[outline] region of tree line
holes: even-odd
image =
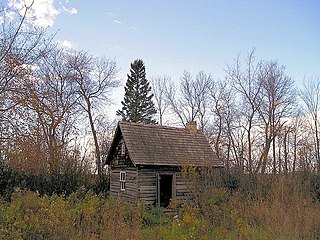
[[[197,121],[200,129],[205,133],[217,155],[224,161],[226,168],[252,174],[259,173],[289,174],[299,171],[320,171],[319,136],[319,121],[318,117],[320,89],[319,79],[305,84],[302,90],[296,90],[293,79],[286,73],[285,67],[276,61],[257,61],[254,49],[244,57],[239,55],[225,70],[226,75],[224,80],[214,79],[212,75],[201,71],[194,76],[188,71],[183,72],[178,85],[167,76],[157,76],[147,80],[144,62],[139,58],[132,63],[126,86],[123,107],[116,112],[123,120],[154,124],[185,125],[190,121]],[[36,175],[60,174],[66,171],[79,174],[96,172],[99,177],[105,176],[103,162],[106,156],[116,121],[107,118],[106,106],[112,104],[111,97],[112,91],[120,86],[116,61],[109,58],[100,58],[93,56],[87,52],[64,49],[53,43],[54,37],[48,35],[46,30],[34,26],[26,18],[30,5],[23,15],[18,15],[13,19],[9,19],[4,8],[0,10],[2,17],[0,47],[0,169],[13,169],[20,172],[29,172]]]
[[[118,70],[115,60],[108,58],[98,58],[84,51],[77,51],[63,48],[54,43],[54,36],[49,35],[47,29],[40,28],[32,24],[27,16],[32,9],[32,4],[25,7],[25,12],[21,14],[9,8],[0,7],[1,22],[0,39],[0,174],[1,196],[6,190],[11,191],[13,187],[25,187],[38,190],[42,193],[59,193],[63,191],[70,192],[84,184],[84,179],[91,181],[89,175],[95,172],[99,178],[97,182],[105,183],[102,163],[107,153],[110,129],[114,126],[110,120],[106,118],[102,111],[111,100],[110,95],[111,90],[119,85],[120,81],[116,78]],[[75,186],[69,186],[72,181]]]
[[[152,88],[148,90],[152,93],[154,101],[149,105],[156,110],[146,115],[155,117],[158,124],[171,124],[184,126],[191,121],[197,121],[200,129],[206,134],[219,158],[223,160],[227,169],[235,169],[240,172],[254,174],[260,173],[287,174],[299,171],[320,172],[319,147],[319,121],[318,114],[319,110],[320,84],[319,78],[307,81],[300,90],[295,88],[294,81],[287,73],[285,66],[273,60],[264,60],[256,61],[254,49],[243,57],[238,55],[232,64],[228,65],[225,70],[226,75],[224,80],[215,80],[212,75],[201,71],[193,77],[189,71],[184,71],[177,86],[168,76],[155,77],[151,79]],[[126,102],[135,103],[141,101],[141,95],[138,89],[128,90],[128,84],[132,80],[128,79],[125,96],[124,109]],[[151,123],[143,118],[128,118],[122,114],[122,119],[137,122]],[[137,111],[128,113],[128,117],[134,115]],[[138,112],[144,110],[140,108]]]
[[[165,117],[176,120],[179,124],[185,126],[188,121],[197,121],[200,129],[204,132],[210,141],[215,152],[224,162],[227,169],[235,169],[240,172],[254,174],[260,173],[287,174],[299,171],[320,172],[319,145],[319,120],[318,116],[320,95],[320,79],[313,79],[303,84],[303,88],[299,90],[295,88],[293,79],[287,74],[285,66],[273,60],[268,61],[262,60],[257,62],[254,49],[243,57],[239,54],[232,64],[228,65],[225,70],[226,75],[224,80],[215,80],[212,75],[201,71],[193,77],[187,70],[183,73],[178,86],[166,76],[154,78],[152,83],[159,123],[162,124]]]

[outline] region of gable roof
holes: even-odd
[[[222,167],[223,163],[215,155],[203,133],[199,132],[193,133],[187,129],[163,126],[159,125],[142,124],[120,121],[117,128],[106,162],[108,164],[111,162],[117,142],[122,134],[131,160],[135,166],[140,165],[181,166],[187,163],[196,166],[211,166]]]

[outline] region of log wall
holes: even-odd
[[[138,172],[138,184],[139,188],[138,191],[139,199],[145,202],[145,204],[150,205],[154,204],[156,203],[157,191],[157,177],[155,169],[139,169]]]
[[[125,198],[127,201],[134,204],[137,203],[138,197],[137,173],[137,168],[115,168],[117,169],[112,169],[110,176],[110,195],[112,196]],[[126,172],[125,191],[121,191],[120,186],[120,172],[122,171]]]
[[[181,172],[171,168],[139,168],[141,169],[133,168],[113,168],[110,175],[110,195],[117,197],[122,197],[131,203],[136,204],[139,200],[143,201],[148,205],[155,205],[157,202],[157,183],[158,175],[167,174],[172,174],[173,176],[172,196],[180,200],[190,199],[190,191],[188,185],[185,181],[181,175]],[[126,187],[125,191],[121,191],[120,186],[120,172],[122,171],[126,172]]]
[[[138,170],[138,193],[139,199],[144,201],[147,205],[156,204],[157,200],[157,181],[158,175],[167,174],[172,174],[173,176],[172,196],[180,200],[185,200],[190,198],[190,192],[188,187],[186,183],[181,175],[181,172],[174,168],[166,168],[156,167],[158,168],[153,168],[142,169],[144,168]]]

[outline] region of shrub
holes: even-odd
[[[91,174],[79,174],[75,172],[70,171],[60,172],[55,172],[48,174],[39,174],[37,175],[32,172],[20,172],[7,168],[0,167],[0,196],[7,201],[10,201],[12,192],[14,191],[14,188],[27,189],[31,191],[37,191],[41,196],[46,195],[69,195],[74,192],[78,191],[81,188],[87,191],[91,189],[98,194],[102,194],[107,197],[107,191],[109,184],[107,176],[99,179],[95,175]]]
[[[0,239],[160,239],[320,239],[320,202],[315,200],[319,189],[317,176],[306,177],[276,176],[269,177],[249,176],[239,176],[236,190],[210,183],[209,176],[200,186],[201,191],[195,193],[196,198],[186,201],[173,199],[170,204],[170,212],[165,213],[163,209],[158,207],[148,207],[141,203],[136,206],[131,205],[121,199],[110,197],[106,198],[104,194],[96,194],[94,190],[89,190],[85,187],[79,187],[77,191],[71,193],[47,194],[17,188],[13,191],[10,202],[0,198]],[[197,181],[201,181],[206,177],[202,174],[201,178],[192,178]]]
[[[312,195],[316,200],[320,202],[320,175],[312,175],[310,182],[310,191]]]
[[[150,207],[145,209],[143,212],[142,217],[143,225],[146,227],[151,227],[158,226],[167,222],[168,220],[167,215],[164,214],[163,208],[159,207],[150,206]]]

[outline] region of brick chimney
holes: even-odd
[[[191,121],[186,124],[186,129],[190,131],[190,132],[194,134],[198,132],[197,127],[197,122],[195,121]]]

